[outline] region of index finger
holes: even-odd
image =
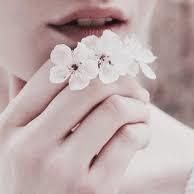
[[[59,84],[52,84],[49,79],[49,73],[50,69],[53,65],[50,60],[47,60],[41,67],[26,84],[24,87],[16,97],[12,100],[11,101],[3,113],[1,118],[7,127],[12,126],[16,127],[25,125],[43,111],[57,94],[67,85],[67,82],[66,82]]]

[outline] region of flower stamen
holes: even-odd
[[[71,67],[75,72],[79,67],[77,64],[72,64]]]

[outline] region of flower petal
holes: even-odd
[[[135,34],[133,34],[130,40],[127,36],[124,41],[125,45],[126,44],[128,51],[128,52],[132,53],[133,57],[134,55],[135,60],[139,62],[139,63],[150,64],[148,63],[153,63],[156,59],[156,58],[151,51],[147,48],[143,46]]]
[[[122,48],[122,41],[121,41],[119,36],[115,33],[110,30],[105,30],[103,33],[103,34],[97,43],[97,47],[99,51],[100,50],[103,54],[104,53],[111,56],[112,52],[117,51]]]
[[[119,79],[119,72],[116,71],[115,67],[108,64],[105,64],[101,65],[99,73],[99,78],[104,84],[108,84],[116,81]]]
[[[140,62],[147,64],[152,63],[156,60],[157,56],[156,58],[151,51],[147,49],[142,49],[142,50],[139,54],[139,61],[142,61]]]
[[[53,67],[50,69],[50,74],[49,78],[51,83],[62,83],[67,79],[69,78],[70,74],[70,73],[66,67],[67,66],[62,66],[58,65]]]
[[[151,79],[156,79],[156,75],[152,69],[146,64],[140,64],[141,69],[145,76]]]
[[[82,62],[83,64],[90,56],[91,58],[94,53],[91,49],[87,48],[83,43],[78,43],[78,44],[73,53],[74,57],[74,60],[78,63]]]
[[[128,65],[128,74],[133,77],[136,77],[139,72],[139,64],[137,63],[130,63],[132,64]]]
[[[72,52],[70,48],[64,44],[58,44],[60,45],[56,45],[54,49],[52,51],[50,56],[51,62],[55,64],[56,65],[62,65],[71,64],[72,62]]]
[[[124,44],[126,45],[127,49],[133,53],[135,53],[142,49],[142,46],[140,42],[135,34],[131,34],[133,35],[129,38],[128,35],[124,40]]]
[[[113,53],[115,54],[111,56],[111,59],[112,63],[116,65],[118,69],[120,75],[126,75],[128,71],[128,67],[133,61],[134,63],[134,60],[130,53],[126,52],[126,50],[124,49],[120,50],[118,50],[117,53]]]
[[[81,42],[82,43],[88,48],[94,50],[96,49],[96,44],[99,39],[97,36],[93,35],[92,35],[90,36],[89,36],[85,38],[82,39]]]
[[[106,44],[104,45],[113,46],[114,46],[114,43],[119,43],[120,45],[121,42],[120,37],[115,33],[110,30],[105,30],[103,33],[103,34],[100,39]]]
[[[92,60],[90,59],[86,61],[84,66],[84,70],[89,78],[92,79],[96,78],[99,72],[98,63],[96,60]]]
[[[74,75],[73,73],[69,81],[69,86],[71,90],[81,90],[88,86],[90,82],[89,78],[86,76],[84,76],[79,73],[75,73]]]

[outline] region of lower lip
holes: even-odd
[[[109,29],[110,30],[116,31],[121,29],[122,28],[126,27],[127,23],[123,22],[122,23],[105,26],[87,27],[73,26],[69,26],[59,27],[51,26],[57,33],[61,34],[62,38],[70,39],[70,43],[71,41],[74,46],[75,44],[76,46],[77,42],[81,41],[82,38],[92,35],[101,36],[103,32],[104,31]]]

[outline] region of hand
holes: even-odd
[[[148,92],[139,85],[135,80],[125,77],[114,83],[109,85],[104,85],[97,79],[92,81],[90,85],[84,90],[71,92],[66,82],[59,85],[51,84],[48,79],[49,71],[51,66],[47,61],[25,86],[21,91],[9,104],[0,117],[0,150],[1,154],[0,159],[0,193],[13,194],[67,194],[116,193],[127,168],[129,162],[137,150],[144,148],[147,144],[149,139],[149,132],[147,124],[149,114],[146,104],[149,100]],[[77,125],[75,132],[71,130]]]
[[[130,163],[130,164],[125,175],[125,179],[122,184],[119,194],[183,194],[193,166],[194,156],[193,152],[194,144],[194,131],[174,119],[157,108],[151,105],[149,109],[151,113],[151,119],[149,123],[149,128],[151,131],[152,136],[151,140],[149,144],[145,149],[140,152],[138,152]]]

